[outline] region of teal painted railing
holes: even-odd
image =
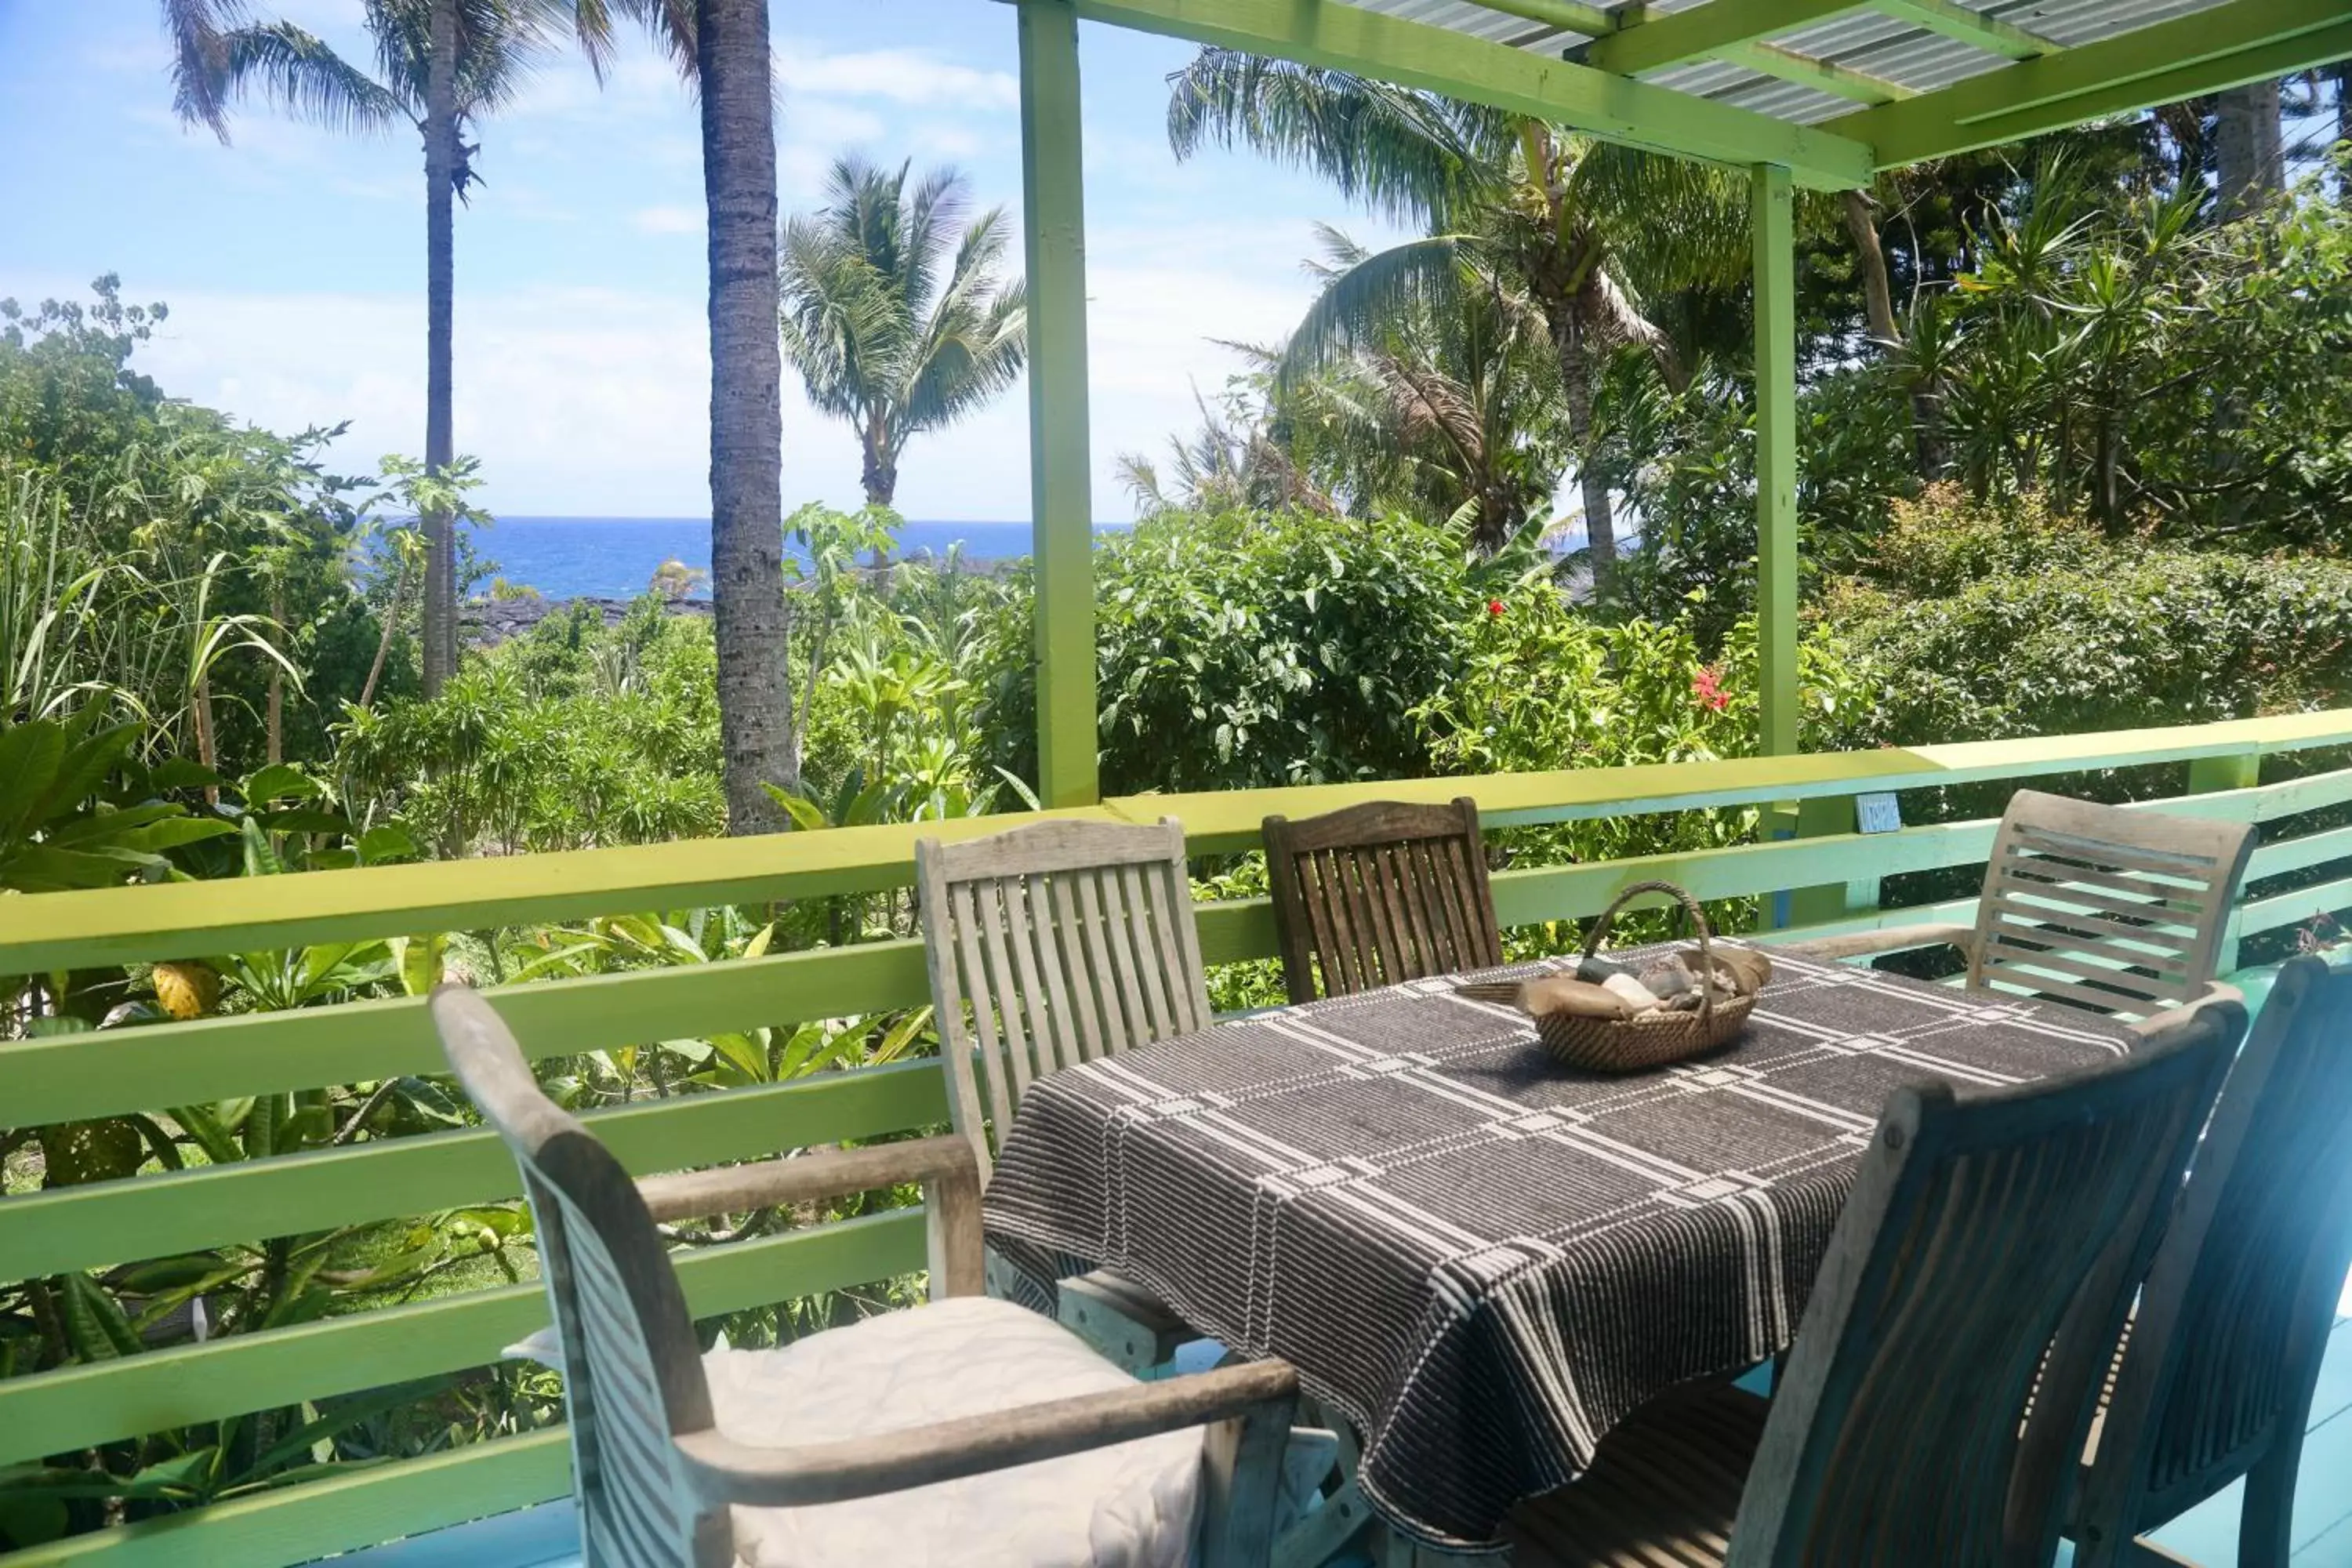
[[[1720,763],[1116,800],[1064,815],[1127,821],[1177,816],[1203,852],[1248,847],[1264,814],[1307,815],[1358,799],[1475,797],[1492,826],[1790,803],[1805,837],[1634,859],[1497,872],[1493,886],[1506,926],[1592,915],[1629,882],[1664,875],[1710,900],[1825,888],[1848,912],[1816,931],[1910,921],[1931,911],[1855,909],[1848,893],[1899,873],[1971,866],[1990,853],[1990,821],[1939,823],[1869,836],[1818,829],[1849,821],[1851,795],[2168,763],[2180,766],[2179,795],[2148,805],[2269,825],[2252,878],[2317,877],[2303,891],[2242,900],[2236,919],[2242,938],[2352,904],[2352,826],[2305,831],[2304,815],[2352,802],[2352,769],[2256,782],[2261,756],[2352,744],[2352,710],[2176,729]],[[993,832],[1022,818],[1002,818],[0,900],[0,973],[26,973],[326,941],[905,887],[919,835]],[[483,1365],[545,1321],[538,1286],[527,1282],[0,1381],[0,1467],[134,1436]],[[448,1131],[46,1191],[0,1201],[0,1279],[18,1280],[515,1197],[519,1185],[503,1152],[486,1131]],[[439,1069],[440,1058],[418,1000],[402,998],[0,1044],[0,1117],[23,1128]],[[568,1486],[563,1436],[559,1430],[503,1438],[0,1556],[5,1566],[224,1563],[270,1568],[560,1496]],[[897,941],[680,968],[550,981],[488,993],[532,1054],[551,1056],[921,1005],[927,998],[919,942]],[[947,1116],[937,1064],[919,1061],[605,1110],[590,1118],[633,1171],[652,1172],[940,1125]],[[680,1256],[679,1270],[697,1314],[715,1314],[920,1268],[921,1215],[897,1211]],[[1212,964],[1274,955],[1274,931],[1264,900],[1202,905],[1202,951]]]

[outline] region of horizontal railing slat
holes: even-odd
[[[2252,855],[2248,874],[2249,882],[2315,867],[2338,859],[2352,858],[2352,826],[2320,831],[2297,837],[2261,844]]]
[[[0,973],[25,973],[425,931],[471,930],[633,910],[801,898],[904,885],[911,879],[912,845],[919,837],[968,837],[1019,824],[1031,814],[250,879],[58,893],[0,901]],[[1366,799],[1443,800],[1468,793],[1494,826],[1749,805],[2352,742],[2352,710],[2189,726],[1876,751],[1202,794],[1130,796],[1055,815],[1147,821],[1170,814],[1183,821],[1193,849],[1208,853],[1255,844],[1260,819],[1276,811],[1297,817]]]
[[[1169,815],[1181,819],[1195,851],[1220,851],[1255,846],[1263,816],[1278,813],[1297,818],[1374,799],[1442,803],[1463,794],[1477,799],[1482,821],[1496,826],[1780,802],[2273,752],[2352,742],[2352,709],[2204,724],[2053,737],[1627,767],[1298,786],[1276,789],[1114,797],[1104,805],[1127,820],[1150,822]]]
[[[0,973],[20,973],[427,931],[470,931],[615,913],[799,899],[910,884],[915,841],[920,837],[966,838],[1041,816],[1109,819],[1099,807],[994,817],[974,817],[516,856],[47,894],[0,901]]]
[[[406,998],[264,1016],[243,1016],[23,1042],[0,1054],[0,1079],[14,1125],[38,1125],[258,1092],[438,1071],[442,1064],[420,999]],[[547,1056],[920,1005],[929,999],[920,941],[906,940],[675,968],[544,982],[487,993],[533,1055]],[[1970,864],[1989,855],[1993,822],[1923,825],[1880,836],[1856,834],[1718,847],[1572,866],[1503,870],[1493,878],[1499,921],[1507,926],[1595,915],[1631,881],[1666,878],[1711,900]],[[2229,820],[2264,821],[2352,797],[2352,771],[2242,789],[2137,803],[2131,807]],[[1276,950],[1270,904],[1262,899],[1199,906],[1203,957],[1211,964],[1275,956]],[[2279,864],[2312,865],[2336,857],[2332,838],[2325,854],[2287,840],[2257,852]],[[108,1071],[89,1071],[91,1051],[104,1051]]]
[[[265,1015],[244,1015],[24,1041],[0,1047],[0,1097],[9,1125],[38,1125],[236,1096],[447,1071],[422,998],[400,998]],[[919,1005],[929,1000],[921,943],[903,941],[498,987],[486,993],[530,1057],[544,1058],[744,1028]]]
[[[2250,902],[2241,910],[2239,923],[2241,931],[2247,934],[2300,924],[2320,913],[2336,914],[2352,908],[2352,878],[2344,878],[2321,885],[2280,894]]]
[[[483,1442],[397,1464],[357,1468],[306,1484],[253,1494],[190,1511],[64,1539],[0,1557],[8,1568],[198,1568],[202,1566],[297,1563],[466,1522],[568,1495],[571,1488],[569,1431],[561,1427]]]
[[[467,1294],[0,1381],[0,1467],[122,1437],[397,1384],[490,1363],[503,1349],[547,1324],[543,1289],[529,1283]],[[919,1270],[927,1258],[924,1210],[914,1207],[888,1211],[773,1237],[673,1255],[690,1308],[699,1318]]]
[[[475,1130],[390,1139],[268,1159],[56,1189],[9,1199],[0,1223],[0,1278],[25,1279],[518,1197],[521,1188],[513,1161],[494,1132]],[[592,1112],[583,1120],[634,1174],[770,1155],[796,1148],[942,1125],[949,1118],[943,1079],[936,1059],[820,1075],[792,1084],[698,1094]]]

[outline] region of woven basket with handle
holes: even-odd
[[[1711,932],[1699,903],[1685,889],[1665,881],[1645,881],[1627,887],[1596,921],[1584,944],[1583,957],[1595,956],[1618,912],[1627,902],[1648,892],[1673,896],[1687,913],[1696,934],[1700,959],[1700,1008],[1686,1012],[1654,1011],[1622,1021],[1556,1013],[1537,1019],[1538,1036],[1549,1053],[1564,1064],[1597,1072],[1627,1073],[1662,1067],[1721,1047],[1738,1036],[1757,1000],[1752,994],[1717,1002],[1711,980],[1715,968]]]

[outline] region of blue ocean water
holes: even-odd
[[[500,515],[491,526],[475,531],[473,546],[478,554],[497,563],[497,575],[510,584],[530,585],[549,600],[588,596],[628,598],[646,592],[654,572],[669,559],[707,573],[709,563],[709,524],[707,517],[634,518]],[[958,542],[968,559],[992,560],[1026,556],[1032,552],[1029,521],[949,522],[909,521],[898,531],[898,552],[942,554]],[[708,596],[707,585],[696,596]]]

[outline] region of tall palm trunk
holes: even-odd
[[[454,276],[453,205],[459,150],[456,89],[457,36],[456,0],[434,0],[429,19],[425,160],[427,188],[427,403],[425,459],[428,475],[440,476],[453,460],[452,357]],[[455,671],[457,645],[454,525],[446,509],[430,508],[422,520],[425,539],[422,675],[425,695],[434,696]]]
[[[1559,357],[1572,446],[1575,451],[1596,601],[1605,601],[1610,594],[1618,554],[1612,501],[1606,479],[1595,458],[1593,434],[1593,366],[1587,332],[1571,306],[1546,310]]]
[[[1868,194],[1855,189],[1843,192],[1843,215],[1849,237],[1856,249],[1858,273],[1864,289],[1866,321],[1871,336],[1892,352],[1904,337],[1893,311],[1889,272]]]
[[[284,668],[273,659],[268,675],[266,763],[276,765],[283,762],[283,721]],[[267,635],[271,645],[283,650],[285,615],[285,602],[282,585],[273,583],[271,589],[271,624]]]
[[[895,459],[889,450],[886,415],[877,408],[869,417],[863,437],[862,483],[867,504],[885,507],[891,505],[894,498],[897,475]]]
[[[697,44],[709,226],[712,573],[724,778],[730,833],[781,831],[785,815],[761,785],[770,781],[798,793],[782,557],[781,393],[776,176],[767,0],[696,0]]]
[[[2284,179],[2280,89],[2276,80],[2251,83],[2220,94],[2217,115],[2217,160],[2221,205],[2223,216],[2239,216],[2254,209],[2283,190]]]

